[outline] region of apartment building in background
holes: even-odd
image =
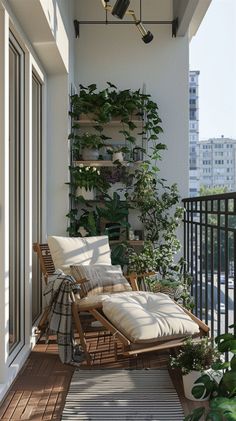
[[[214,138],[203,141],[198,141],[196,149],[197,155],[197,162],[199,181],[199,186],[205,186],[206,188],[219,187],[226,187],[228,191],[235,191],[236,187],[236,139],[225,138],[223,135],[219,138]]]
[[[200,187],[199,182],[199,175],[197,165],[197,144],[199,140],[199,77],[200,71],[190,71],[189,74],[189,193],[190,197],[198,196]]]

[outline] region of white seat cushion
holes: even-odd
[[[118,330],[122,333],[133,343],[153,342],[170,337],[181,337],[194,334],[199,333],[199,326],[175,303],[166,295],[161,293],[156,294],[148,292],[129,292],[113,294],[103,301],[103,311],[106,316]]]
[[[110,249],[109,245],[108,236],[86,237],[83,238],[79,237],[74,238],[72,237],[48,236],[48,243],[51,253],[54,264],[56,269],[61,269],[65,274],[70,274],[70,266],[73,265],[101,265],[99,264],[111,265]]]

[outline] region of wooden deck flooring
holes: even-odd
[[[67,365],[63,365],[58,358],[57,348],[55,337],[51,337],[49,345],[45,344],[44,339],[39,342],[31,353],[26,363],[17,377],[0,408],[0,420],[30,420],[35,421],[50,420],[59,421],[60,419],[71,377],[74,371],[74,367]],[[113,342],[111,336],[93,333],[88,335],[89,348],[93,358],[91,369],[102,368],[131,368],[133,369],[166,367],[168,362],[168,354],[152,353],[140,355],[138,358],[122,358],[116,363],[113,356]],[[199,405],[184,398],[181,379],[179,375],[171,371],[171,376],[182,403],[185,413],[188,414],[190,410]],[[82,364],[82,368],[87,369],[86,364]]]

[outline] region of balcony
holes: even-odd
[[[194,314],[210,326],[212,337],[228,331],[228,325],[235,323],[236,313],[235,296],[236,292],[235,283],[236,212],[236,193],[216,195],[182,199],[185,210],[183,223],[184,227],[184,240],[183,247],[188,270],[193,278],[192,291],[195,305]],[[66,395],[74,368],[68,365],[61,364],[58,358],[58,351],[55,337],[51,336],[48,345],[43,337],[35,347],[21,373],[10,390],[0,410],[0,419],[13,419],[17,416],[21,419],[60,419],[64,406]],[[114,344],[112,336],[106,333],[96,332],[90,333],[86,335],[92,357],[92,370],[103,369],[157,369],[169,367],[169,353],[167,352],[145,354],[138,357],[113,359]],[[185,415],[202,404],[190,401],[184,397],[181,375],[169,369],[170,375],[181,402]],[[86,370],[86,363],[82,363],[81,368]],[[203,403],[206,408],[209,403]]]

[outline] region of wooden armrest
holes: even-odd
[[[126,276],[126,278],[129,282],[130,283],[133,290],[135,291],[139,291],[138,284],[138,279],[141,278],[141,279],[145,277],[151,276],[157,274],[154,272],[149,272],[141,274],[138,274],[134,272],[133,271],[130,275]]]
[[[134,272],[130,274],[131,275],[126,276],[126,278],[129,282],[131,286],[133,291],[139,291],[137,280],[137,274]]]
[[[89,282],[90,282],[89,279],[84,278],[80,279],[78,279],[74,278],[76,282],[76,284],[83,284]]]
[[[147,273],[143,272],[145,273],[139,274],[136,275],[138,279],[141,278],[143,278],[151,276],[156,275],[156,272],[145,272]]]

